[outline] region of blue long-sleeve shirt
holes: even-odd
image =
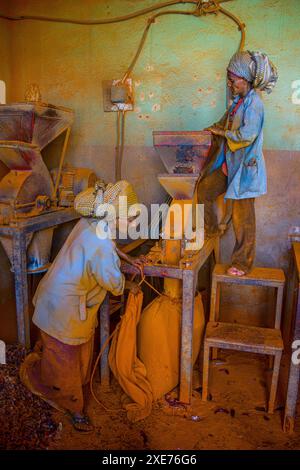
[[[223,162],[226,161],[228,172],[228,185],[225,198],[232,199],[240,199],[257,197],[267,193],[267,180],[265,163],[263,153],[263,135],[264,113],[264,107],[261,99],[255,90],[251,89],[234,115],[231,130],[228,130],[229,113],[227,113],[227,117],[225,123],[225,136],[226,140],[222,145],[214,163],[211,169],[213,171],[222,166]],[[234,100],[229,112],[233,109],[239,98],[237,95]],[[226,153],[225,146],[227,144]]]

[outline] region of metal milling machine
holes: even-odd
[[[193,331],[194,313],[197,306],[198,298],[196,294],[199,270],[212,254],[218,262],[219,252],[219,237],[206,239],[198,248],[190,250],[181,227],[181,233],[176,233],[177,228],[172,221],[162,229],[164,231],[169,230],[170,234],[164,233],[164,239],[160,239],[147,255],[149,263],[144,266],[144,276],[159,277],[164,278],[164,294],[167,298],[180,300],[181,310],[181,327],[180,372],[179,398],[181,402],[189,404],[191,400],[193,363],[192,359],[193,349]],[[160,157],[168,173],[157,175],[160,183],[173,199],[168,213],[167,220],[175,204],[190,211],[195,207],[196,199],[195,189],[199,175],[207,160],[211,144],[211,138],[210,133],[204,131],[192,132],[153,132],[154,146]],[[101,362],[101,382],[105,385],[109,379],[109,371],[107,363],[107,357],[108,351],[106,350]],[[102,329],[109,332],[109,318],[104,305],[100,312]],[[128,264],[123,264],[123,272],[134,274],[134,268]],[[106,338],[105,334],[101,339],[102,345]]]
[[[19,342],[30,348],[30,327],[28,297],[27,274],[44,272],[48,269],[54,228],[58,225],[79,218],[72,207],[74,197],[78,192],[95,183],[96,176],[91,170],[63,168],[63,163],[74,117],[73,110],[37,102],[25,102],[8,105],[0,105],[0,241],[11,263],[11,269],[14,273],[18,337]],[[65,133],[64,141],[58,169],[52,171],[52,176],[44,162],[41,151],[62,133]]]

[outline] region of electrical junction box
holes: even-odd
[[[111,90],[111,102],[114,103],[120,104],[124,104],[127,102],[129,98],[128,93],[128,89],[126,85],[120,84],[116,84],[118,85],[112,85]]]
[[[134,104],[133,100],[133,96],[132,79],[128,77],[123,84],[121,79],[119,79],[108,81],[102,81],[103,95],[103,104],[105,112],[124,111],[129,111],[133,110]]]

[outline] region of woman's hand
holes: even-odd
[[[224,130],[217,127],[211,127],[206,130],[210,131],[212,134],[220,136],[225,137],[225,132]]]
[[[124,253],[120,250],[117,247],[117,252],[119,257],[139,270],[140,273],[143,278],[143,267],[146,262],[146,258],[144,256],[134,257],[131,256]]]
[[[136,268],[140,271],[142,278],[143,276],[143,269],[145,262],[143,259],[143,256],[137,257],[132,257],[128,255],[127,256],[127,262]]]

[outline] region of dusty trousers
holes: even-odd
[[[238,269],[248,273],[252,268],[255,256],[256,233],[255,210],[254,203],[256,198],[248,198],[244,199],[232,199],[232,220],[236,240],[231,260],[231,264]],[[223,173],[221,167],[203,178],[198,185],[198,204],[204,204],[204,217],[205,233],[209,236],[218,231],[218,224],[217,217],[214,211],[213,204],[217,197],[226,192],[227,186],[227,176]]]

